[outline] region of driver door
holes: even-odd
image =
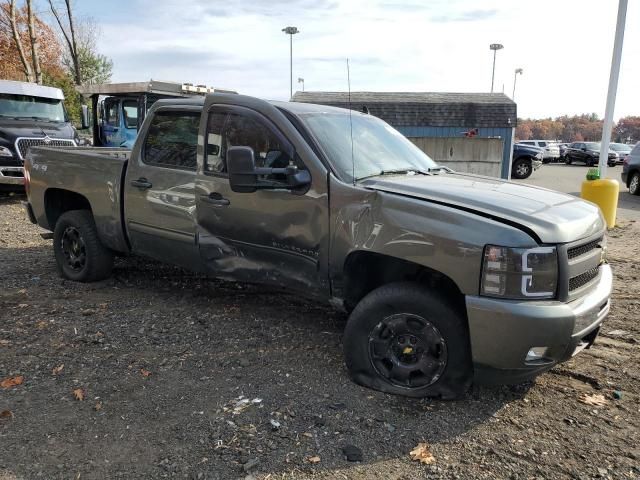
[[[276,190],[258,190],[252,193],[238,193],[231,190],[227,173],[226,150],[233,146],[245,146],[253,149],[256,166],[278,168],[294,163],[301,169],[306,168],[296,154],[292,143],[266,117],[251,109],[237,106],[213,105],[209,111],[204,144],[204,163],[196,178],[196,206],[200,253],[208,270],[216,276],[241,281],[269,284],[320,295],[328,293],[328,281],[320,265],[321,252],[328,247],[326,234],[328,222],[327,198],[312,186],[305,192],[294,192],[284,187]]]

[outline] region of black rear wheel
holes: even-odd
[[[56,223],[53,241],[54,252],[59,273],[65,278],[76,281],[85,282],[97,281],[109,277],[113,266],[113,252],[104,246],[100,241],[92,214],[87,210],[74,210],[63,213]]]
[[[416,284],[403,282],[382,286],[368,294],[356,307],[349,318],[345,330],[343,343],[346,363],[351,376],[356,383],[380,391],[412,397],[426,397],[455,398],[464,394],[470,385],[473,373],[468,330],[466,319],[441,296]]]
[[[629,193],[633,195],[640,195],[640,173],[638,172],[634,172],[631,176],[630,180],[629,181]]]
[[[529,177],[532,173],[532,164],[530,159],[523,158],[516,161],[512,168],[512,177],[518,179],[525,179]]]

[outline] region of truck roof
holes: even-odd
[[[266,100],[262,100],[278,108],[288,111],[296,115],[310,113],[345,113],[345,109],[338,107],[306,103]],[[168,99],[162,99],[155,102],[155,105],[204,105],[205,97],[195,97]],[[352,113],[354,115],[364,115],[355,109]],[[225,96],[228,94],[220,93],[214,93],[213,95]],[[237,98],[237,95],[233,95]]]
[[[103,84],[87,85],[77,87],[77,91],[83,95],[101,95],[136,94],[149,93],[181,97],[182,96],[186,97],[200,94],[204,94],[217,92],[224,93],[238,93],[231,90],[221,89],[199,85],[195,86],[189,83],[185,83],[151,80],[150,81],[138,82],[112,83]]]
[[[23,95],[45,98],[64,100],[64,93],[58,88],[40,85],[35,83],[15,81],[5,80],[0,80],[0,94]]]

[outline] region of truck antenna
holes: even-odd
[[[348,91],[348,97],[349,117],[350,127],[351,149],[352,171],[353,183],[354,187],[356,182],[355,173],[354,149],[353,138],[353,134],[352,113],[351,96],[350,79],[350,75],[349,58],[346,59],[347,65]]]

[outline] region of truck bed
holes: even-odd
[[[25,159],[25,174],[30,194],[30,201],[38,224],[44,228],[52,230],[54,221],[57,217],[55,197],[67,192],[73,192],[86,200],[92,210],[100,238],[104,245],[116,251],[124,252],[129,250],[123,228],[122,207],[122,186],[127,164],[131,151],[126,149],[86,147],[65,148],[43,147],[32,147]],[[46,204],[50,206],[45,210],[45,198],[49,200]]]

